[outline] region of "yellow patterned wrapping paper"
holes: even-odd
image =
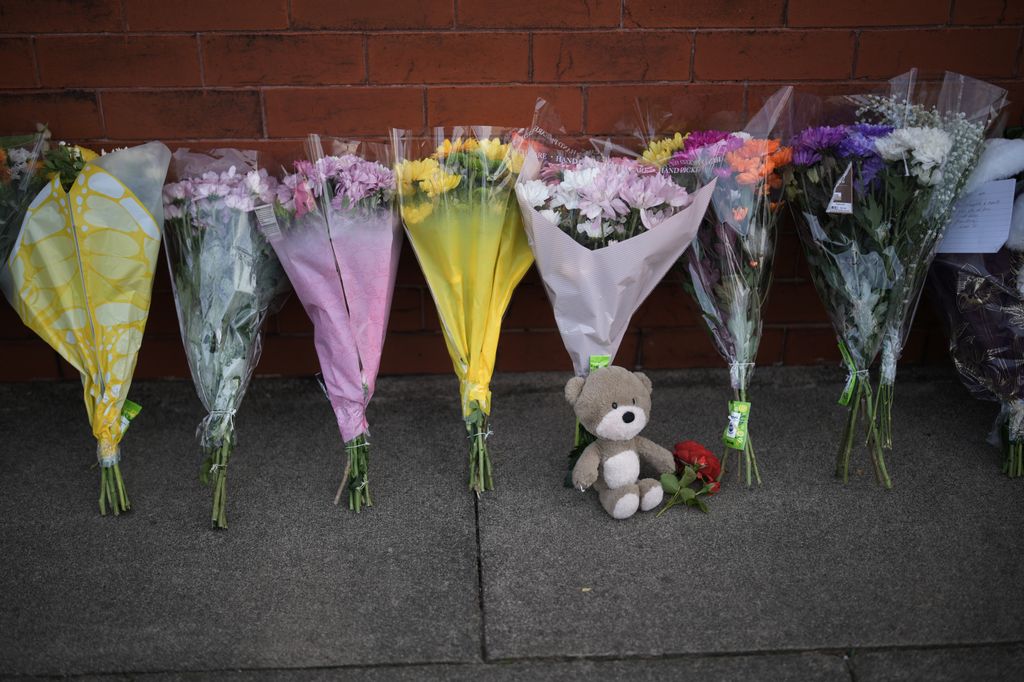
[[[159,222],[163,219],[160,194],[171,153],[161,143],[151,143],[90,160],[66,193],[56,177],[32,200],[12,252],[0,274],[0,286],[23,321],[81,373],[86,408],[98,446],[98,456],[102,466],[113,466],[119,460],[119,446],[123,433],[121,411],[128,393],[148,314],[160,240]]]

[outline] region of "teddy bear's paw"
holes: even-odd
[[[639,507],[641,511],[649,511],[660,505],[663,500],[663,490],[659,482],[658,484],[650,487],[642,494]]]
[[[620,520],[629,518],[635,514],[640,504],[640,499],[639,495],[632,493],[628,493],[619,498],[610,513],[613,518]]]

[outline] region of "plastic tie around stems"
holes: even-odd
[[[861,369],[857,370],[849,369],[848,372],[848,381],[850,377],[855,377],[857,381],[870,380],[870,369]]]
[[[1014,442],[1020,441],[1024,436],[1024,400],[1014,400],[1004,404],[1003,410],[1005,414],[1007,429],[1007,433],[1009,441]]]
[[[226,435],[234,430],[234,419],[236,412],[235,408],[226,410],[211,410],[203,419],[197,428],[196,435],[204,448],[222,442]],[[219,428],[214,429],[214,424],[218,423],[219,419]]]
[[[108,440],[99,440],[97,443],[97,455],[100,467],[105,468],[109,468],[113,467],[119,463],[121,457],[119,444]]]
[[[753,362],[731,362],[729,366],[731,386],[734,390],[738,390],[745,389],[755,365]]]
[[[347,455],[351,456],[356,453],[361,449],[365,449],[369,450],[370,446],[369,435],[368,431],[362,434],[363,438],[362,442],[354,443],[346,443],[345,447]],[[369,482],[368,476],[366,476],[356,490],[361,490],[367,487]],[[350,469],[351,464],[347,462],[344,474],[343,480],[348,480]]]
[[[490,428],[490,424],[488,422],[488,430],[483,433],[471,433],[466,438],[471,440],[477,438],[482,437],[485,441],[495,432]]]

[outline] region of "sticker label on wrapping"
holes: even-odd
[[[601,368],[608,367],[610,364],[611,359],[609,355],[591,355],[589,358],[589,367],[590,371]]]
[[[843,342],[839,341],[838,346],[849,371],[844,389],[837,403],[844,406],[849,405],[856,385],[857,378],[856,369],[852,357]]]
[[[728,423],[723,436],[723,443],[731,448],[741,450],[745,448],[748,436],[748,425],[751,403],[743,401],[730,401],[728,405],[729,409]]]
[[[126,400],[123,406],[121,414],[121,427],[122,435],[128,428],[132,420],[141,412],[142,408],[140,405],[130,400]]]
[[[257,206],[254,210],[260,227],[265,237],[269,240],[274,240],[280,237],[280,227],[272,204]]]
[[[853,170],[851,161],[847,166],[834,187],[831,199],[825,213],[834,214],[853,214]]]

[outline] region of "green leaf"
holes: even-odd
[[[686,466],[684,472],[682,479],[679,483],[683,486],[690,486],[697,477],[696,471],[690,466]]]
[[[663,490],[672,495],[676,494],[680,488],[679,481],[674,474],[668,473],[661,475],[660,480]]]
[[[697,504],[700,510],[705,514],[709,513],[709,509],[707,503],[703,500],[697,500]]]
[[[695,491],[690,488],[685,487],[680,489],[680,493],[684,501],[685,501],[689,504],[690,500],[695,499],[696,495]]]

